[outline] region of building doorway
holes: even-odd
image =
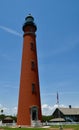
[[[31,120],[33,121],[37,121],[38,119],[38,107],[37,106],[33,106],[31,109]]]

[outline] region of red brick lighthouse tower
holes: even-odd
[[[37,28],[34,22],[34,18],[30,15],[25,18],[25,22],[23,26],[24,35],[23,36],[23,45],[22,62],[21,70],[20,85],[19,98],[18,107],[17,124],[18,125],[30,125],[39,124],[37,123],[41,121],[41,110],[40,93],[39,83],[38,66],[37,58],[36,41],[36,36],[35,31],[36,33]]]

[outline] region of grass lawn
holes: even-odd
[[[52,126],[49,128],[16,128],[4,127],[0,127],[1,130],[53,130],[53,128],[58,128],[60,127],[58,126]],[[68,128],[72,128],[72,130],[79,130],[79,125],[64,125],[63,128],[63,130],[67,128],[68,130]],[[57,130],[58,130],[59,129],[57,129]]]
[[[49,130],[49,128],[16,128],[4,127],[0,127],[1,130]]]
[[[64,130],[65,127],[66,128],[72,128],[74,130],[79,130],[79,125],[64,125],[62,126]],[[53,126],[50,128],[59,128],[59,126]]]

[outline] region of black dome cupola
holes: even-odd
[[[30,14],[25,18],[25,22],[23,26],[23,31],[25,31],[25,29],[27,26],[31,26],[34,27],[35,32],[37,29],[36,25],[35,25],[33,16]]]

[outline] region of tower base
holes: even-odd
[[[35,121],[31,121],[31,126],[34,127],[41,127],[42,125],[41,121],[39,120]]]

